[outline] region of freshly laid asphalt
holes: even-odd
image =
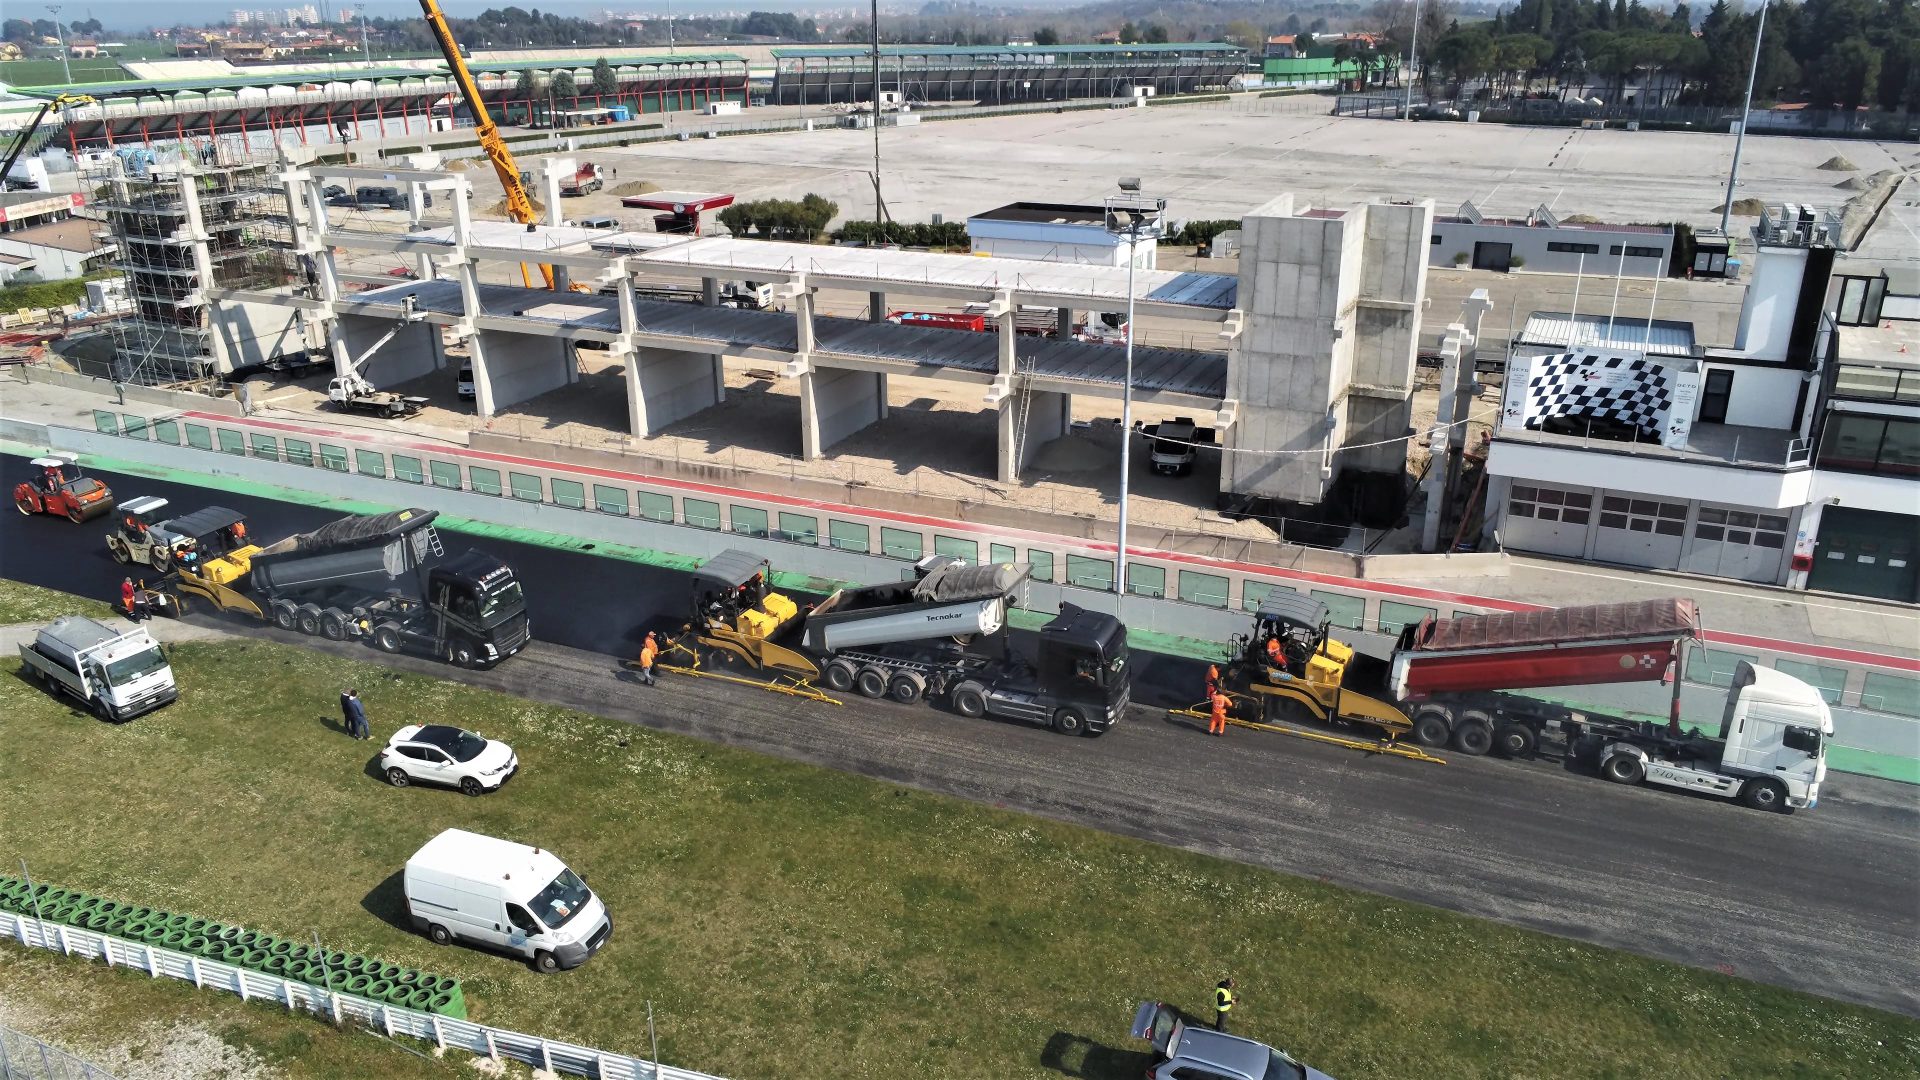
[[[1044,730],[852,697],[836,708],[714,682],[667,677],[650,690],[623,678],[617,657],[632,655],[643,628],[677,623],[689,589],[681,574],[635,563],[486,538],[473,543],[513,564],[525,586],[537,643],[492,671],[461,671],[421,658],[384,656],[362,646],[303,638],[248,621],[194,613],[189,620],[447,677],[624,721],[1094,827],[1792,988],[1920,1017],[1920,787],[1832,773],[1817,809],[1786,818],[1703,797],[1620,788],[1551,763],[1449,757],[1446,766],[1386,758],[1238,728],[1219,740],[1150,706],[1197,696],[1191,664],[1143,655],[1136,671],[1136,707],[1126,722],[1100,739],[1068,739]],[[101,542],[111,518],[76,526],[62,519],[8,514],[0,528],[0,577],[111,600],[124,573]],[[253,536],[266,541],[336,518],[332,510],[97,472],[119,495],[162,494],[178,513],[217,503],[246,513]],[[0,457],[8,484],[26,475],[22,458]],[[1231,932],[1231,913],[1195,913]]]

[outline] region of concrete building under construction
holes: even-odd
[[[1043,444],[1070,432],[1075,397],[1121,400],[1126,388],[1125,350],[1113,344],[1021,335],[1015,316],[1039,306],[1059,312],[1064,327],[1080,312],[1123,312],[1131,296],[1137,315],[1178,321],[1218,340],[1217,349],[1134,348],[1133,400],[1188,409],[1218,431],[1225,461],[1219,487],[1227,501],[1263,500],[1283,508],[1316,508],[1345,474],[1376,475],[1401,490],[1432,203],[1370,203],[1343,209],[1314,209],[1283,196],[1245,215],[1243,260],[1237,276],[929,253],[831,247],[714,236],[597,232],[560,224],[558,185],[574,166],[567,158],[542,162],[551,225],[521,226],[474,219],[471,182],[425,154],[406,169],[289,164],[278,175],[292,210],[290,248],[311,270],[311,283],[288,288],[220,287],[209,292],[226,339],[262,340],[255,313],[295,311],[330,352],[337,373],[389,388],[448,366],[448,342],[459,344],[471,369],[480,418],[579,381],[574,348],[587,342],[623,366],[627,435],[643,440],[724,400],[726,365],[745,364],[798,384],[800,457],[829,457],[835,444],[887,415],[889,377],[912,376],[977,387],[983,407],[993,410],[998,480],[1017,481]],[[416,207],[430,194],[452,223],[393,234],[356,230],[330,223],[322,193],[327,183],[405,184]],[[991,320],[986,333],[887,322],[889,292],[975,305]],[[352,293],[344,288],[335,250],[392,253],[417,268],[417,279]],[[482,280],[488,264],[552,266],[556,290]],[[867,319],[829,317],[815,312],[816,291],[862,291],[871,298]],[[781,310],[723,308],[718,300],[727,284],[770,291]],[[704,304],[647,298],[635,285],[639,279],[680,282]]]

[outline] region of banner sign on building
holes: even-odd
[[[1630,441],[1656,441],[1670,449],[1686,448],[1698,391],[1698,364],[1686,359],[1664,364],[1639,353],[1584,350],[1510,360],[1501,418],[1503,427],[1585,435]]]

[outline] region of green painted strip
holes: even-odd
[[[1904,783],[1920,785],[1920,760],[1836,745],[1828,748],[1828,766],[1834,771],[1873,776]]]

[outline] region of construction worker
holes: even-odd
[[[1228,711],[1231,705],[1230,699],[1224,694],[1216,690],[1210,699],[1211,711],[1209,726],[1209,734],[1222,737],[1226,731]]]
[[[122,607],[129,619],[137,620],[140,616],[136,607],[137,595],[130,577],[122,580],[121,595]]]
[[[1282,670],[1286,669],[1286,663],[1283,649],[1277,636],[1268,637],[1266,645],[1266,654],[1269,665]]]
[[[655,686],[655,677],[653,673],[653,668],[658,655],[658,644],[654,632],[649,632],[646,636],[638,660],[642,681],[649,686]]]
[[[1205,680],[1205,697],[1209,702],[1219,691],[1219,672],[1217,666],[1210,664],[1207,669]]]
[[[1234,1006],[1234,981],[1230,976],[1220,980],[1214,991],[1214,1030],[1225,1033],[1228,1016]]]

